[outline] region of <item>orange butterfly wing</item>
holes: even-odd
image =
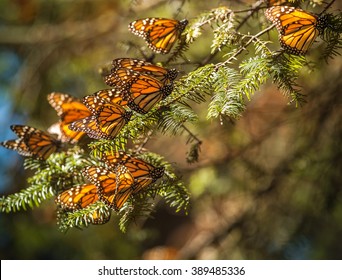
[[[144,38],[148,45],[154,52],[159,53],[165,54],[169,53],[169,52],[176,41],[178,39],[188,23],[187,19],[180,21],[172,19],[160,18],[147,18],[143,19],[139,19],[134,21],[129,24],[129,30],[134,34]]]
[[[69,128],[74,131],[77,131],[85,133],[91,138],[96,139],[110,139],[109,136],[102,132],[98,124],[98,122],[96,116],[92,116],[85,118],[74,122],[69,125]]]
[[[56,197],[55,202],[64,210],[69,211],[73,211],[82,209],[95,202],[99,200],[99,197],[97,193],[97,187],[92,184],[83,184],[83,185],[72,188],[63,192]],[[87,215],[89,216],[86,219],[87,223],[98,224],[103,224],[109,221],[110,217],[110,212],[106,211],[102,211],[101,209],[96,209]]]
[[[167,84],[165,85],[158,80],[150,76],[144,75],[132,70],[124,68],[118,68],[115,73],[108,75],[111,77],[106,80],[106,84],[113,86],[120,86],[124,89],[123,92],[123,99],[127,101],[127,106],[141,114],[145,114],[152,109],[153,106],[161,100],[166,97],[172,92],[173,88],[173,84]]]
[[[89,137],[97,139],[111,139],[115,138],[122,128],[130,119],[133,113],[127,111],[121,106],[117,104],[110,103],[107,101],[94,95],[84,97],[84,101],[87,107],[92,111],[93,115],[83,119],[74,122],[70,124],[69,129],[76,131],[82,131],[86,133]]]
[[[104,76],[104,82],[109,86],[116,88],[120,88],[123,98],[124,96],[124,91],[130,88],[131,84],[138,78],[142,75],[138,72],[130,69],[124,68],[117,68],[115,71],[108,75]]]
[[[119,104],[117,105],[125,106],[127,105],[127,101],[123,100],[123,94],[122,90],[114,88],[115,89],[106,89],[98,91],[95,93],[94,94],[95,97],[102,99],[110,103]],[[85,102],[89,102],[88,100]]]
[[[132,194],[134,190],[130,187],[134,182],[133,178],[129,171],[125,167],[121,166],[119,167],[113,172],[107,169],[100,167],[92,166],[88,166],[83,170],[82,174],[90,181],[97,186],[97,190],[100,200],[116,211],[120,209],[127,200]]]
[[[23,139],[19,138],[20,139],[13,140],[9,140],[1,142],[0,141],[0,145],[8,149],[9,149],[17,151],[18,154],[24,156],[33,156],[32,152],[30,152],[27,146],[23,141]]]
[[[75,143],[79,141],[85,134],[84,132],[76,132],[69,129],[69,124],[77,120],[82,119],[91,115],[90,111],[79,99],[63,93],[54,92],[48,95],[48,100],[51,106],[56,110],[59,117],[60,117],[60,121],[57,125],[59,126],[59,132],[55,125],[51,126],[48,131],[52,133],[60,134],[60,138],[62,142],[68,142]]]
[[[132,112],[128,112],[119,105],[115,104],[105,103],[98,111],[96,117],[99,126],[102,132],[106,134],[111,139],[115,138],[122,128],[124,126],[128,123],[132,115]]]
[[[165,98],[172,93],[173,89],[173,85],[171,84],[167,85],[163,85],[157,80],[148,76],[140,75],[131,85],[127,93],[128,106],[133,110],[137,111],[139,113],[144,114],[150,111],[154,107],[156,103]]]
[[[128,58],[120,58],[113,60],[112,65],[111,73],[115,74],[118,69],[123,68],[132,70],[141,73],[139,74],[147,75],[154,78],[158,80],[164,84],[168,84],[173,82],[176,78],[179,72],[175,69],[167,69],[163,67],[147,62],[143,60]]]
[[[56,140],[42,131],[38,130],[34,130],[30,135],[28,134],[24,136],[24,141],[28,148],[32,153],[34,155],[42,159],[46,159],[53,153],[57,150],[58,146],[58,144]]]
[[[31,156],[39,159],[46,160],[52,153],[56,152],[60,145],[59,141],[42,131],[35,128],[29,126],[19,125],[12,125],[11,128],[17,135],[20,139],[4,141],[0,143],[3,147],[17,151],[20,155],[27,156]]]
[[[104,154],[103,159],[106,164],[109,168],[114,169],[120,165],[124,165],[130,172],[134,179],[134,193],[137,193],[148,186],[153,183],[158,179],[163,176],[164,172],[164,167],[156,167],[138,158],[133,157],[125,153],[121,152],[116,152],[112,155],[108,154]]]
[[[55,201],[62,208],[68,210],[73,210],[80,209],[84,208],[98,200],[97,189],[95,185],[89,184],[83,184],[85,185],[77,186],[65,191],[58,195]]]
[[[303,10],[292,7],[286,6],[275,6],[266,10],[265,13],[266,17],[271,21],[276,24],[276,26],[280,35],[279,37],[281,46],[290,53],[298,55],[302,55],[306,54],[306,53],[313,43],[319,32],[320,27],[324,28],[324,23],[317,16],[307,12]]]

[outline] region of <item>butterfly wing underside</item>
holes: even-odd
[[[186,26],[188,22],[187,20],[178,21],[178,20],[162,18],[146,18],[136,20],[129,24],[129,30],[134,34],[144,38],[149,48],[155,52],[165,54],[169,53],[172,47],[180,36]]]
[[[133,194],[133,190],[131,186],[134,182],[133,178],[129,171],[125,167],[121,166],[114,171],[101,167],[89,166],[84,169],[83,173],[86,178],[96,185],[99,198],[102,201],[106,204],[111,208],[117,211],[120,210],[129,197]]]
[[[59,142],[51,136],[44,132],[36,128],[24,125],[12,125],[11,128],[13,132],[15,132],[19,139],[5,141],[0,143],[3,147],[17,151],[20,155],[34,157],[42,160],[46,160],[50,155],[58,150],[59,146]]]
[[[275,24],[277,29],[279,33],[279,37],[280,43],[283,48],[290,53],[298,55],[304,55],[308,50],[311,46],[319,33],[319,29],[317,28],[319,20],[317,16],[300,9],[292,7],[286,6],[274,6],[266,10],[265,14],[267,18]]]

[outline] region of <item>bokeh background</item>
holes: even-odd
[[[308,102],[298,109],[269,81],[248,103],[242,118],[234,122],[227,120],[206,120],[207,103],[193,106],[199,115],[199,123],[188,126],[203,142],[198,163],[188,165],[184,159],[189,148],[185,136],[158,135],[150,141],[148,148],[169,160],[188,186],[191,194],[191,207],[188,214],[174,212],[161,201],[157,201],[153,217],[136,221],[124,235],[119,230],[114,214],[108,224],[82,229],[72,229],[65,233],[59,232],[56,223],[56,206],[53,200],[44,202],[41,207],[8,214],[0,213],[0,255],[1,259],[193,259],[341,259],[342,245],[340,241],[342,234],[342,152],[341,139],[342,61],[340,55],[327,62],[320,60],[321,43],[316,43],[308,59],[313,63],[312,72],[303,71],[298,81]],[[16,138],[9,128],[10,124],[25,124],[45,130],[58,119],[45,97],[51,92],[58,91],[82,97],[105,87],[98,70],[115,58],[124,57],[143,58],[151,53],[145,46],[143,41],[126,30],[128,23],[138,18],[153,16],[190,19],[208,10],[224,5],[237,10],[247,8],[255,1],[159,1],[137,0],[133,1],[101,0],[0,0],[0,141]],[[23,169],[23,159],[14,152],[0,147],[0,195],[7,195],[26,187],[27,172]],[[181,59],[173,65],[184,75],[207,57],[211,38],[210,29],[206,27],[202,38],[192,44],[186,55],[190,64]],[[258,16],[252,17],[240,31],[257,34],[261,27],[262,11]],[[277,49],[277,34],[274,29],[268,39],[274,41]],[[166,61],[165,56],[157,55],[153,61]],[[332,10],[341,8],[341,3],[334,3]]]

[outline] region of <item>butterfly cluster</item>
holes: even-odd
[[[167,69],[142,60],[127,58],[121,58],[113,60],[111,72],[103,79],[113,88],[101,90],[79,99],[64,93],[54,92],[47,96],[48,101],[58,114],[59,121],[48,128],[48,132],[56,134],[57,138],[45,132],[29,126],[14,125],[10,128],[17,134],[18,139],[5,141],[0,144],[7,148],[15,150],[22,155],[36,158],[45,161],[51,154],[59,151],[64,144],[76,144],[85,136],[95,139],[114,139],[125,125],[129,122],[134,113],[144,114],[153,108],[156,103],[170,94],[173,87],[173,82],[179,72],[175,69]],[[100,200],[112,210],[119,211],[128,199],[132,198],[137,194],[148,187],[164,174],[164,167],[157,168],[143,160],[129,155],[122,151],[112,154],[103,156],[98,166],[88,166],[83,169],[82,174],[86,182],[63,191],[57,196],[56,201],[62,211],[71,212],[86,208]],[[104,224],[110,219],[110,212],[101,212],[96,208],[86,222],[94,224]]]
[[[46,132],[36,128],[25,125],[12,125],[11,129],[17,135],[17,139],[0,142],[0,146],[17,151],[21,155],[42,160],[46,160],[53,154],[61,151],[70,145],[79,144],[83,139],[112,140],[116,138],[132,120],[143,116],[148,117],[148,113],[161,101],[169,96],[174,88],[174,82],[179,72],[175,69],[169,69],[144,60],[132,58],[116,58],[112,62],[109,70],[102,74],[104,82],[109,88],[100,90],[80,99],[64,93],[54,92],[47,96],[48,101],[59,117],[58,122],[51,125]],[[105,204],[114,211],[119,211],[125,204],[129,200],[148,188],[164,174],[164,168],[154,166],[138,157],[131,156],[122,151],[104,155],[100,160],[99,165],[88,165],[82,171],[84,181],[81,185],[71,186],[57,195],[56,202],[63,211],[70,212],[84,209],[99,201]],[[280,45],[286,52],[297,55],[305,55],[317,37],[326,28],[326,17],[322,15],[315,15],[293,6],[284,0],[265,0],[267,5],[265,15],[276,27],[279,33]],[[168,54],[181,36],[188,23],[186,19],[179,21],[174,19],[158,18],[137,19],[127,26],[132,33],[144,39],[150,49],[155,53]],[[108,221],[110,215],[95,209],[89,218],[90,223],[102,224]]]
[[[132,110],[140,114],[145,114],[151,110],[159,101],[165,98],[172,93],[173,87],[173,82],[177,76],[178,72],[176,69],[167,69],[150,63],[145,61],[134,59],[124,58],[122,59],[117,59],[113,61],[110,73],[104,76],[104,82],[109,86],[113,87],[116,94],[112,94],[106,99],[110,100],[116,100],[120,96],[123,103]],[[102,92],[96,95],[98,96],[107,97]]]
[[[11,127],[20,139],[5,141],[0,143],[4,147],[15,150],[21,155],[35,157],[41,159],[46,159],[53,153],[59,150],[63,143],[67,143],[74,144],[78,142],[85,136],[95,139],[114,139],[125,125],[130,121],[134,111],[139,114],[145,114],[151,110],[159,101],[167,97],[173,91],[173,82],[176,78],[178,73],[177,69],[167,69],[142,60],[127,58],[114,59],[110,73],[104,77],[105,83],[113,88],[98,91],[91,95],[86,96],[81,100],[68,94],[56,92],[49,94],[47,98],[49,103],[56,111],[59,117],[59,121],[48,128],[49,134],[40,130],[32,127],[26,126],[15,125]],[[54,137],[50,134],[56,134],[57,138]]]
[[[51,125],[46,132],[36,128],[25,125],[12,125],[11,128],[18,138],[17,139],[0,142],[0,146],[17,151],[20,155],[46,161],[53,154],[67,149],[69,145],[80,144],[84,138],[113,140],[133,117],[148,113],[157,103],[171,94],[173,90],[173,83],[179,72],[175,69],[168,69],[143,60],[130,58],[119,58],[112,61],[110,71],[103,76],[105,83],[112,88],[97,91],[80,99],[65,93],[55,92],[48,94],[47,99],[52,108],[56,111],[59,118],[58,122]],[[98,201],[102,202],[114,211],[119,211],[128,199],[133,199],[137,194],[146,189],[164,175],[164,167],[156,167],[136,156],[134,157],[122,151],[104,155],[97,165],[85,166],[82,172],[84,182],[60,191],[55,200],[60,210],[69,213],[90,207]],[[157,53],[167,54],[180,36],[188,22],[162,18],[149,18],[134,21],[129,26],[129,30],[139,36],[144,38],[150,48]],[[87,220],[88,223],[97,224],[106,223],[110,218],[110,212],[104,212],[96,207]]]
[[[55,200],[61,209],[67,211],[73,211],[82,209],[98,201],[101,201],[114,211],[119,211],[128,199],[133,199],[136,194],[147,188],[157,180],[163,176],[164,172],[164,167],[155,167],[151,164],[139,158],[131,156],[122,151],[119,151],[112,154],[105,154],[102,159],[103,165],[95,166],[86,166],[82,171],[83,176],[90,182],[64,191],[58,195]],[[97,224],[101,224],[108,221],[108,213],[101,216],[97,210],[92,213],[97,217],[92,217],[92,223]]]

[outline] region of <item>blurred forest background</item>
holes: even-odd
[[[198,123],[189,127],[203,142],[198,163],[189,165],[185,159],[189,147],[184,136],[159,135],[149,142],[148,149],[163,156],[172,164],[188,186],[191,194],[191,207],[188,214],[176,213],[161,201],[157,202],[153,217],[133,224],[124,235],[120,231],[114,214],[109,223],[81,230],[73,228],[65,233],[59,232],[56,223],[56,206],[53,200],[43,203],[42,207],[8,214],[0,213],[0,259],[148,259],[152,258],[209,259],[342,259],[342,164],[341,127],[342,111],[342,58],[338,56],[327,62],[319,60],[320,43],[315,43],[307,59],[317,64],[311,73],[303,72],[298,81],[308,102],[297,108],[269,81],[248,103],[242,118],[235,122],[227,120],[206,121],[207,103],[193,106],[200,118]],[[142,47],[145,54],[151,54],[142,40],[128,31],[127,24],[133,20],[149,16],[190,19],[205,11],[224,5],[236,10],[248,9],[255,1],[208,1],[186,0],[180,1],[118,0],[0,0],[0,141],[16,138],[9,128],[10,124],[25,124],[45,130],[58,118],[46,99],[47,94],[58,90],[81,98],[105,87],[98,70],[115,58],[126,57],[145,59],[137,46]],[[11,194],[27,186],[26,179],[28,175],[23,168],[23,158],[15,152],[0,148],[0,195]],[[206,27],[201,38],[193,43],[185,54],[191,66],[181,59],[171,65],[183,75],[210,56],[209,47],[211,38],[210,29]],[[255,34],[262,30],[258,19],[264,15],[262,10],[241,28],[241,32]],[[274,29],[269,39],[274,41],[274,49],[278,48],[277,33]],[[154,62],[167,61],[167,56],[156,55]],[[341,1],[336,1],[331,10],[341,9]]]

